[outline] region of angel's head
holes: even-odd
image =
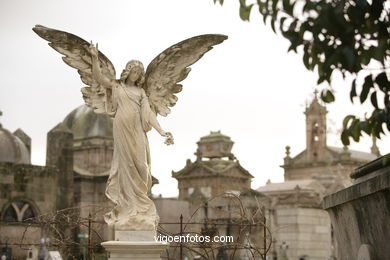
[[[145,80],[145,73],[143,64],[140,61],[136,60],[130,60],[126,65],[125,69],[122,71],[120,79],[122,81],[130,84],[134,83],[136,86],[140,86],[141,87]]]

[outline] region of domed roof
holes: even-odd
[[[0,123],[0,162],[8,162],[24,164],[31,164],[30,159],[30,153],[25,144],[21,140],[21,139],[7,130],[3,128]]]
[[[93,110],[85,105],[82,105],[77,108],[67,115],[63,122],[64,125],[71,130],[73,134],[75,139],[81,139],[91,137],[112,137],[112,118],[107,115],[99,114],[94,113]]]
[[[201,157],[210,158],[219,158],[226,157],[233,158],[233,154],[231,152],[232,147],[234,143],[229,136],[223,135],[220,130],[215,132],[211,131],[209,135],[199,138],[201,139],[197,142],[198,146],[198,152]]]
[[[200,143],[204,143],[221,142],[232,142],[230,137],[222,134],[221,131],[211,131],[209,135],[201,137],[200,140],[199,142],[198,140],[198,144]]]

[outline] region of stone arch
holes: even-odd
[[[39,212],[38,208],[34,202],[28,199],[22,198],[15,198],[4,204],[1,211],[1,221],[18,222],[31,221],[32,219],[33,218],[38,216]]]

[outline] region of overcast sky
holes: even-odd
[[[46,133],[75,108],[83,103],[80,90],[83,86],[76,71],[61,61],[60,55],[48,46],[47,42],[37,36],[31,29],[36,23],[73,33],[88,41],[98,42],[100,50],[109,58],[119,74],[128,60],[139,59],[146,65],[164,49],[187,38],[201,34],[215,33],[228,35],[229,39],[214,48],[192,67],[192,71],[183,83],[183,91],[178,95],[179,101],[167,118],[159,118],[162,128],[173,133],[176,145],[169,147],[163,144],[164,140],[155,132],[149,132],[152,160],[152,174],[161,181],[154,189],[152,193],[173,196],[178,194],[176,180],[171,178],[171,170],[177,171],[183,168],[187,158],[194,160],[197,141],[211,131],[220,130],[234,140],[233,152],[243,166],[255,177],[251,188],[257,188],[269,179],[275,182],[283,181],[282,163],[286,144],[291,146],[292,155],[296,155],[305,148],[305,120],[303,112],[307,101],[312,99],[316,83],[316,75],[304,68],[299,54],[287,53],[288,42],[279,35],[275,35],[270,28],[265,26],[255,9],[250,23],[239,20],[237,0],[227,1],[224,6],[214,5],[213,0],[139,1],[69,1],[39,1],[1,0],[0,5],[0,31],[1,35],[0,64],[1,85],[0,90],[0,110],[4,112],[0,120],[4,127],[12,131],[21,128],[32,138],[32,164],[45,165]],[[337,135],[343,116],[349,113],[362,114],[364,110],[359,106],[351,106],[348,96],[350,82],[335,75],[336,103],[328,105],[329,145],[342,147]],[[369,152],[371,139],[367,138],[351,148]],[[378,143],[382,153],[389,152],[388,137]]]

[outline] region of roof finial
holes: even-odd
[[[284,158],[284,165],[286,165],[286,166],[291,164],[292,160],[292,158],[290,156],[290,146],[286,146],[285,148],[285,152],[286,156]]]
[[[314,97],[317,101],[318,97],[319,91],[316,89],[314,91]]]
[[[286,157],[290,157],[290,148],[291,150],[290,146],[286,146],[285,148],[286,152],[285,150],[286,156]]]
[[[202,157],[202,153],[200,149],[198,148],[194,154],[196,155],[196,160],[199,161],[200,161]]]
[[[377,145],[377,137],[373,135],[372,138],[372,142],[371,153],[379,157],[381,155],[379,149]]]

